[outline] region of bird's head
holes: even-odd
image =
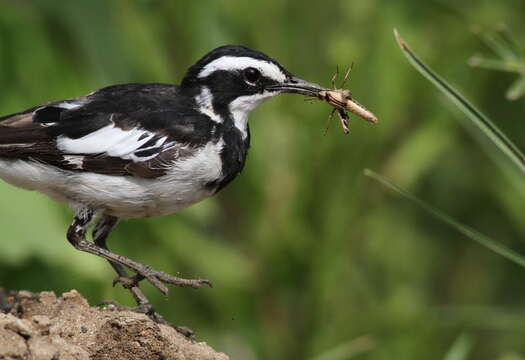
[[[245,121],[248,113],[263,101],[282,93],[293,93],[311,96],[316,96],[323,88],[318,85],[309,83],[294,76],[276,61],[263,53],[248,48],[243,46],[227,45],[215,49],[208,53],[189,69],[181,84],[183,89],[192,89],[199,92],[197,102],[204,106],[208,106],[212,110],[220,113],[227,111],[234,116],[236,123]]]

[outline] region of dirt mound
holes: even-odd
[[[100,360],[104,359],[119,360],[133,359],[164,360],[229,360],[225,354],[216,352],[203,342],[195,342],[185,337],[169,326],[156,324],[145,315],[111,305],[104,308],[90,307],[87,301],[75,289],[58,297],[52,292],[33,293],[25,291],[7,293],[0,288],[0,359],[19,360]]]

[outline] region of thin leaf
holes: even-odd
[[[508,61],[518,60],[518,56],[514,51],[511,46],[507,43],[499,33],[496,32],[492,33],[486,33],[483,37],[484,43],[503,59]]]
[[[450,349],[445,356],[443,360],[466,360],[472,349],[474,344],[472,339],[469,335],[464,333],[459,336],[452,345]]]
[[[459,222],[443,212],[426,203],[405,190],[398,187],[370,169],[365,169],[364,174],[373,179],[407,199],[413,202],[427,212],[455,229],[462,234],[494,252],[523,267],[525,267],[525,257],[520,254],[473,229]]]
[[[405,41],[401,38],[396,30],[394,30],[395,37],[401,49],[411,64],[423,75],[429,80],[443,93],[480,129],[483,134],[495,144],[500,151],[518,167],[522,174],[525,174],[525,156],[521,151],[493,122],[468,101],[457,91],[443,80],[416,56],[410,49]]]
[[[492,59],[485,58],[478,55],[475,55],[469,59],[469,65],[476,67],[488,69],[492,70],[510,72],[523,73],[525,69],[523,63],[518,61],[512,61]]]
[[[345,360],[350,359],[356,356],[367,352],[372,350],[376,345],[376,341],[369,336],[361,336],[352,340],[339,345],[315,357],[311,360]]]
[[[510,100],[516,100],[525,94],[525,75],[523,75],[514,82],[511,86],[506,93],[506,98]]]
[[[525,50],[523,45],[514,35],[510,30],[508,26],[504,23],[503,23],[499,25],[499,29],[498,29],[501,35],[501,38],[504,39],[519,57],[523,57],[524,53]]]
[[[510,352],[512,353],[507,353],[502,355],[502,356],[497,359],[499,360],[524,360],[524,358],[520,355],[516,353]]]

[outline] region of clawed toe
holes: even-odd
[[[183,326],[179,326],[171,323],[165,320],[164,317],[157,312],[155,310],[149,302],[139,303],[137,307],[130,308],[125,306],[123,306],[114,301],[103,301],[96,306],[103,307],[107,307],[111,306],[115,309],[122,311],[125,310],[134,312],[146,315],[149,318],[153,321],[158,324],[163,324],[171,327],[184,336],[188,338],[193,338],[195,334],[193,330],[187,327]]]
[[[167,295],[169,290],[164,284],[171,284],[183,287],[199,288],[205,285],[213,287],[211,281],[204,279],[187,279],[176,277],[160,271],[155,270],[147,265],[142,269],[134,269],[137,273],[134,277],[120,276],[113,280],[113,286],[120,282],[124,288],[129,289],[138,286],[139,282],[145,279],[165,295]]]
[[[112,283],[113,287],[114,286],[119,283],[125,288],[128,289],[138,286],[139,282],[144,279],[144,277],[138,274],[132,277],[124,276],[120,276],[114,279]]]
[[[201,288],[204,285],[208,285],[209,287],[213,287],[211,281],[204,279],[186,279],[177,277],[161,272],[157,272],[154,275],[155,278],[164,283],[167,283],[183,287]]]
[[[183,326],[169,325],[172,327],[178,332],[186,337],[191,339],[194,338],[195,334],[193,330],[187,327]]]
[[[139,306],[136,311],[145,311],[144,313],[153,321],[157,323],[166,325],[171,327],[184,336],[188,338],[193,338],[195,334],[193,330],[187,327],[175,325],[167,321],[158,313],[150,306],[144,306],[146,307]]]
[[[175,325],[167,321],[158,313],[150,306],[139,306],[136,311],[145,313],[151,320],[157,323],[166,325],[171,327],[184,336],[188,338],[193,338],[195,334],[193,330],[187,327]]]
[[[166,295],[168,292],[168,288],[163,284],[171,284],[183,287],[199,288],[204,285],[212,287],[212,283],[208,280],[204,279],[187,279],[176,277],[160,271],[155,270],[148,266],[145,266],[145,269],[137,273],[148,281],[160,291]]]

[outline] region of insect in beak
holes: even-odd
[[[349,117],[348,112],[351,112],[370,122],[374,123],[378,122],[377,117],[363,106],[353,99],[350,90],[341,89],[337,89],[335,84],[339,73],[339,69],[337,66],[336,71],[331,80],[333,90],[324,90],[319,92],[320,99],[326,101],[335,108],[330,114],[325,132],[325,135],[328,130],[331,118],[333,117],[334,112],[337,112],[343,131],[347,135],[349,132]],[[353,67],[353,63],[348,69],[344,77],[340,87],[343,88],[347,81]]]
[[[316,84],[307,82],[299,78],[295,77],[290,78],[286,83],[272,86],[267,90],[277,90],[283,93],[290,93],[306,95],[311,98],[316,98],[326,102],[335,108],[331,113],[329,121],[336,110],[345,135],[349,133],[349,117],[348,112],[355,114],[363,119],[373,123],[379,122],[376,116],[353,98],[350,90],[340,89],[336,89],[335,82],[339,73],[338,68],[331,80],[333,89],[326,89]],[[350,66],[344,77],[341,87],[345,85],[353,66]]]

